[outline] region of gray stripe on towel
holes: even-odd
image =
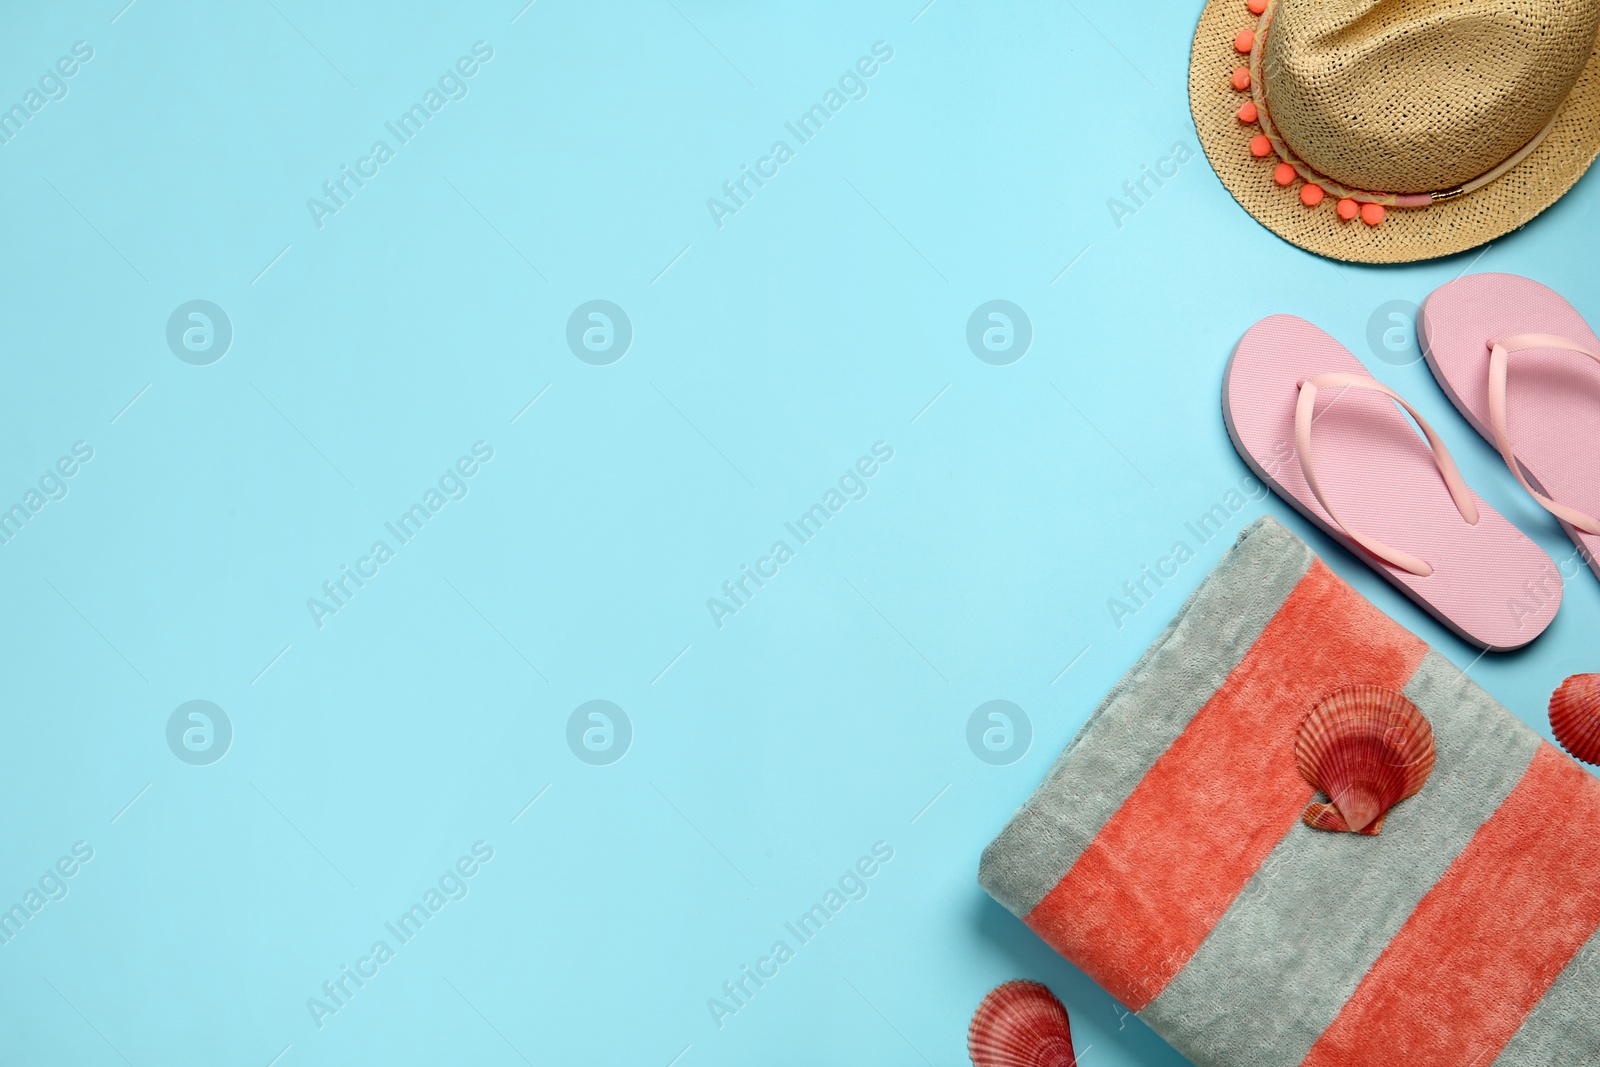
[[[1438,652],[1430,650],[1404,691],[1433,724],[1436,766],[1422,792],[1392,809],[1378,837],[1316,831],[1298,821],[1219,920],[1192,959],[1140,1016],[1196,1063],[1226,1063],[1233,1067],[1293,1067],[1301,1062],[1419,902],[1523,776],[1541,740]]]
[[[1251,524],[1142,657],[1109,694],[1050,769],[1042,784],[983,853],[978,878],[983,888],[1018,917],[1025,917],[1068,871],[1095,836],[1243,658],[1316,558],[1308,547],[1270,516]]]

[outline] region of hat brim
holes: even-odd
[[[1298,195],[1298,182],[1285,189],[1274,182],[1275,157],[1253,158],[1247,145],[1259,128],[1240,122],[1236,111],[1251,95],[1233,89],[1230,74],[1248,61],[1234,50],[1235,34],[1258,23],[1241,0],[1209,0],[1200,16],[1192,48],[1189,81],[1191,111],[1201,145],[1220,180],[1244,210],[1280,237],[1308,251],[1343,261],[1366,263],[1404,263],[1440,257],[1470,249],[1523,226],[1565,194],[1582,176],[1600,152],[1600,47],[1593,53],[1546,137],[1526,159],[1490,184],[1474,192],[1421,209],[1390,209],[1382,224],[1371,228],[1359,220],[1346,222],[1338,217],[1331,196],[1314,208],[1305,207]]]

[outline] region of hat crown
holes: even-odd
[[[1590,0],[1278,0],[1264,44],[1264,85],[1272,121],[1289,148],[1315,170],[1345,185],[1381,192],[1420,193],[1445,190],[1488,172],[1528,143],[1553,117],[1589,61],[1600,26],[1600,4]]]

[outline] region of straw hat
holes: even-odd
[[[1208,0],[1200,18],[1190,58],[1190,102],[1199,138],[1216,173],[1242,207],[1269,229],[1302,248],[1341,260],[1381,263],[1423,260],[1469,249],[1522,226],[1572,188],[1600,151],[1600,4],[1592,0]]]

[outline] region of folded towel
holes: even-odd
[[[1205,1067],[1468,1067],[1600,1064],[1600,782],[1506,711],[1451,663],[1356,593],[1281,524],[1264,517],[1250,527],[1058,758],[1042,784],[983,854],[978,880],[987,891],[1194,1062]],[[1295,770],[1294,741],[1303,718],[1322,696],[1353,682],[1402,690],[1433,724],[1437,759],[1423,791],[1391,810],[1378,837],[1314,830],[1299,819],[1314,792]]]

